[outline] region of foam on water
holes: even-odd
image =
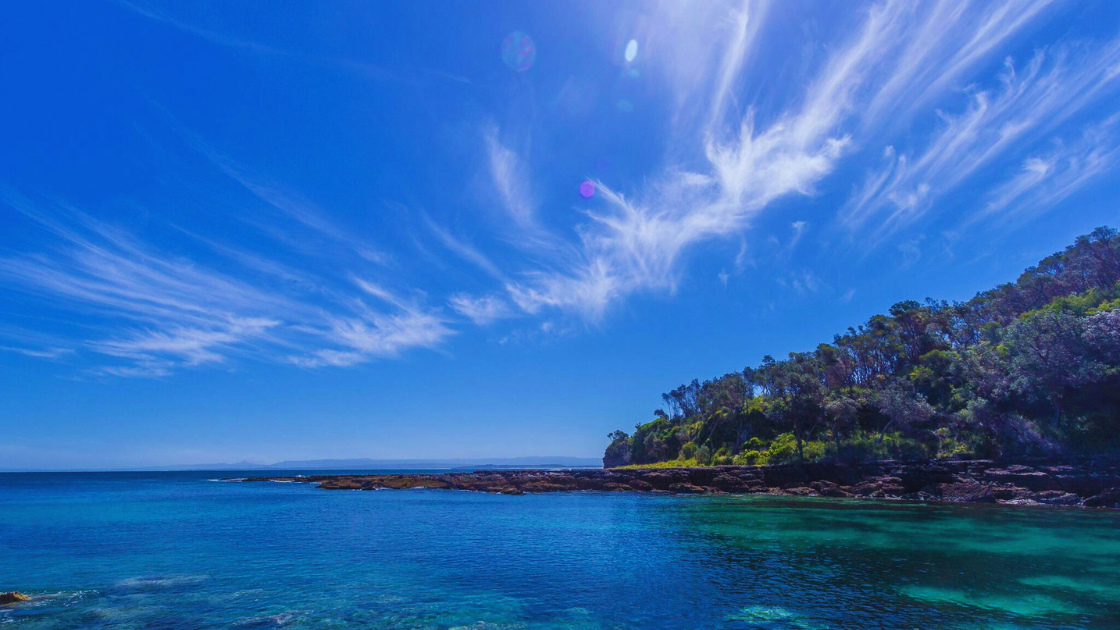
[[[207,580],[208,576],[204,575],[168,575],[166,576],[148,576],[129,578],[119,581],[114,585],[118,589],[129,591],[144,591],[170,589],[198,586]]]

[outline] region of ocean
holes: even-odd
[[[252,475],[225,471],[156,473],[0,473],[0,591],[17,590],[36,597],[33,602],[0,608],[0,628],[19,630],[98,628],[179,630],[220,628],[501,629],[918,629],[1120,629],[1120,512],[1084,509],[899,503],[832,499],[582,493],[506,496],[439,490],[325,491],[307,484],[224,482],[218,478]]]

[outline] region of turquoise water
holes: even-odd
[[[302,484],[213,482],[216,473],[110,473],[102,474],[0,474],[0,591],[16,589],[46,598],[0,610],[0,629],[120,628],[179,630],[210,628],[549,629],[853,628],[990,629],[1120,628],[1120,513],[1086,510],[927,505],[756,497],[687,497],[585,493],[509,496],[430,490],[360,492],[326,491]]]

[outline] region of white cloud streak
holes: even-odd
[[[1099,49],[1074,55],[1067,49],[1040,50],[1021,70],[1008,58],[997,90],[973,90],[966,110],[958,114],[941,113],[942,124],[922,151],[914,155],[898,154],[892,146],[885,151],[883,167],[870,173],[842,211],[842,220],[852,230],[864,230],[874,243],[923,217],[937,197],[953,189],[1009,151],[1037,138],[1066,120],[1114,86],[1120,76],[1120,42],[1115,41]],[[1027,172],[1018,181],[1019,186],[1028,185],[1033,173]],[[1040,162],[1031,162],[1036,172]]]
[[[1051,150],[1027,158],[1017,173],[991,190],[983,207],[964,222],[965,227],[981,220],[990,220],[997,226],[1019,225],[1053,207],[1089,182],[1114,168],[1120,155],[1120,149],[1114,129],[1120,115],[1114,115],[1099,125],[1095,125],[1072,144],[1060,143]]]
[[[478,325],[487,325],[496,321],[514,315],[507,302],[499,297],[490,295],[476,297],[465,294],[455,294],[449,300],[449,304],[454,311]]]
[[[504,208],[511,220],[522,227],[534,226],[535,203],[527,183],[529,179],[519,156],[499,140],[497,125],[489,125],[484,132],[484,141],[486,146],[490,178]]]
[[[0,257],[0,283],[40,297],[72,312],[83,313],[97,324],[80,346],[103,359],[95,359],[93,373],[126,377],[165,377],[180,369],[212,364],[226,364],[231,356],[293,362],[303,366],[350,365],[375,359],[396,357],[411,347],[435,348],[454,333],[440,316],[369,281],[352,278],[359,291],[384,303],[388,309],[371,309],[357,297],[343,292],[291,292],[255,284],[204,267],[192,260],[168,256],[81,212],[61,205],[45,206],[5,189],[1,200],[50,234],[53,246],[39,253]],[[57,357],[61,352],[4,346],[30,356]],[[251,268],[284,268],[263,257],[250,255]],[[312,280],[313,287],[324,283]]]
[[[474,265],[492,277],[505,283],[506,275],[485,255],[472,245],[461,239],[454,236],[447,230],[436,223],[425,214],[421,213],[422,218],[430,231],[444,247],[464,260]]]

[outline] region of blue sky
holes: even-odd
[[[1099,225],[1120,225],[1116,172],[1120,136],[1120,5],[1113,2],[982,1],[837,3],[801,2],[164,3],[164,2],[15,3],[0,24],[0,364],[0,468],[64,468],[344,457],[479,457],[601,454],[607,432],[649,419],[662,391],[822,342],[902,299],[963,299],[998,283]]]

